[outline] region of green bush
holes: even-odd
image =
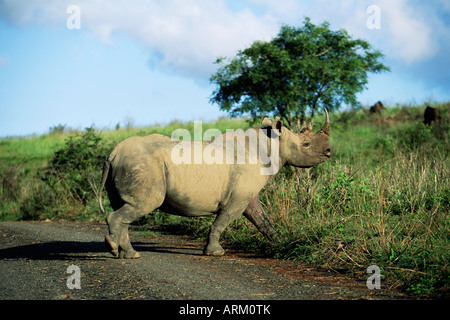
[[[431,147],[437,144],[437,140],[434,135],[432,129],[420,122],[419,122],[412,126],[408,126],[403,129],[398,131],[397,135],[398,141],[399,146],[405,149],[409,150],[413,150],[417,149],[422,146],[427,146]]]
[[[101,174],[101,170],[103,162],[111,149],[111,146],[103,142],[99,134],[90,126],[82,133],[78,133],[68,138],[62,148],[55,152],[47,167],[41,175],[42,180],[55,191],[64,192],[68,192],[70,197],[85,204],[91,199],[96,198],[97,189]]]
[[[20,185],[22,178],[21,170],[19,166],[15,165],[11,165],[11,166],[0,169],[0,196],[1,202],[11,201],[17,200],[19,197],[20,189]]]
[[[363,177],[359,177],[359,181],[356,181],[354,176],[343,171],[338,170],[336,174],[324,183],[324,185],[316,192],[315,197],[317,205],[330,206],[334,208],[334,210],[346,210],[348,207],[353,205],[352,201],[361,194],[369,192],[366,187],[367,183]]]

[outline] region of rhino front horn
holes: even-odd
[[[325,133],[325,134],[329,135],[330,126],[329,121],[329,116],[326,108],[324,108],[326,117],[326,122],[320,131],[321,132]]]

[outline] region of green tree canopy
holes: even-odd
[[[238,52],[234,59],[218,58],[216,62],[220,66],[217,72],[211,76],[210,81],[217,86],[211,98],[211,103],[217,103],[221,110],[227,111],[233,116],[248,114],[254,118],[266,115],[278,115],[287,121],[288,125],[292,128],[296,125],[298,130],[304,122],[307,111],[313,116],[318,108],[326,107],[330,111],[337,110],[342,103],[357,106],[356,94],[366,88],[368,71],[376,73],[390,70],[379,61],[384,57],[380,51],[372,49],[368,42],[360,39],[353,40],[345,30],[332,31],[329,27],[329,23],[325,22],[317,26],[311,23],[309,18],[306,18],[302,27],[282,26],[277,36],[268,42],[256,41],[248,48]]]

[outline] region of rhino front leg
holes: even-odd
[[[237,210],[231,211],[228,210],[220,212],[211,226],[208,238],[208,241],[204,249],[203,253],[206,255],[219,256],[223,255],[225,251],[222,247],[219,242],[220,237],[225,228],[242,214],[242,208]]]
[[[262,206],[260,202],[259,195],[256,195],[250,202],[244,212],[244,216],[253,223],[256,227],[265,237],[271,241],[281,242],[282,236],[276,231],[271,221],[265,214],[263,210]]]

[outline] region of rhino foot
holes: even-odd
[[[137,259],[141,258],[141,254],[138,252],[132,249],[133,250],[121,250],[119,256],[120,259]]]
[[[216,246],[207,245],[204,250],[203,253],[204,255],[213,256],[220,256],[224,255],[225,251],[220,245]]]
[[[108,251],[115,257],[119,256],[118,245],[116,242],[112,241],[111,237],[108,234],[105,238],[105,244],[107,248]]]

